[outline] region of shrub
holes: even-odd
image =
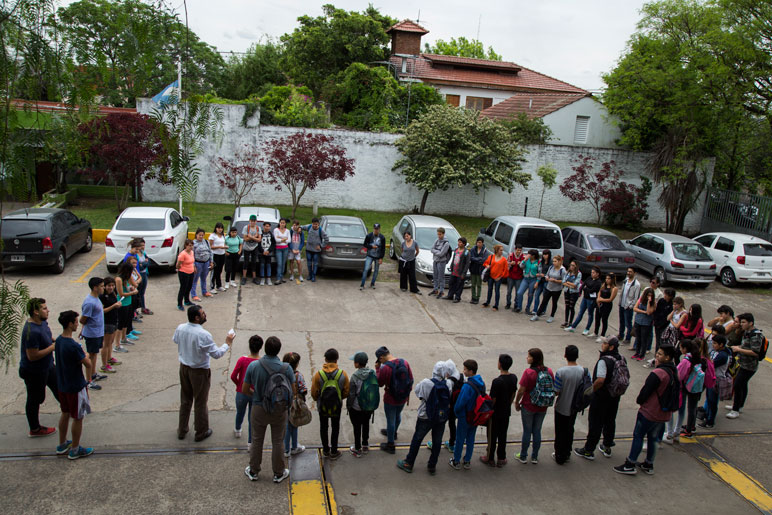
[[[648,178],[641,176],[641,187],[622,182],[604,192],[601,209],[605,215],[605,219],[608,225],[634,230],[641,228],[644,222],[649,219],[648,210],[648,198],[652,189],[652,183]]]

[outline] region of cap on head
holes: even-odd
[[[373,226],[374,229],[380,229],[381,225],[378,223],[374,223]]]
[[[375,355],[377,359],[379,359],[384,356],[390,353],[387,347],[383,346],[382,346],[376,350]]]
[[[251,221],[255,221],[257,220],[257,216],[255,214],[251,214],[253,215],[250,215],[249,220]]]
[[[368,357],[366,353],[361,351],[360,351],[352,355],[349,359],[362,366],[367,365],[368,361]]]
[[[612,337],[604,338],[603,343],[605,343],[611,347],[616,348],[618,348],[619,344],[619,339],[615,336],[610,336]]]

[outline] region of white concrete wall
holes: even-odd
[[[347,156],[355,160],[355,175],[343,182],[329,181],[321,183],[316,190],[307,192],[301,200],[301,205],[311,205],[316,201],[320,207],[337,207],[398,212],[407,212],[420,204],[422,192],[404,181],[403,177],[390,169],[400,156],[394,144],[400,135],[341,130],[310,129],[311,132],[327,134],[346,148]],[[623,181],[639,185],[641,175],[645,175],[646,154],[617,149],[546,145],[532,145],[527,148],[528,154],[522,169],[531,174],[533,179],[528,189],[517,186],[511,194],[492,187],[478,194],[468,187],[435,192],[428,196],[426,213],[492,217],[508,214],[522,215],[527,198],[529,216],[538,215],[541,184],[534,171],[541,165],[552,164],[558,171],[557,185],[573,173],[571,167],[576,165],[579,155],[589,155],[597,158],[598,165],[612,159],[623,173]],[[197,202],[231,203],[230,193],[218,184],[211,160],[218,156],[228,156],[245,143],[253,145],[294,133],[303,129],[271,126],[241,127],[244,106],[222,106],[225,112],[224,135],[221,146],[208,141],[198,162],[201,172]],[[555,221],[596,222],[595,212],[589,204],[571,202],[555,187],[545,193],[541,217]],[[273,186],[262,184],[257,187],[244,202],[254,205],[287,205],[291,202],[289,193],[275,190]],[[176,199],[174,188],[153,181],[143,184],[143,198],[150,201],[167,201]],[[665,226],[665,214],[655,201],[661,190],[655,187],[649,202],[650,226],[661,227]],[[687,218],[686,229],[695,231],[699,229],[702,210],[701,204]],[[140,101],[138,111],[146,113],[150,106]]]
[[[545,123],[554,132],[550,143],[558,145],[574,145],[576,116],[589,116],[590,120],[587,141],[585,145],[575,145],[583,147],[619,148],[616,142],[621,136],[621,131],[610,116],[604,106],[597,100],[587,97],[579,100],[542,118]]]

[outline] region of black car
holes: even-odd
[[[4,266],[49,266],[54,273],[62,273],[65,268],[65,261],[78,251],[89,252],[92,247],[92,228],[89,221],[79,218],[68,210],[52,208],[29,208],[13,211],[3,217],[0,223],[0,232],[3,242],[1,257]]]

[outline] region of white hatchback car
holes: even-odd
[[[188,217],[183,217],[174,208],[154,207],[129,207],[120,214],[105,241],[105,255],[108,271],[115,272],[129,250],[128,245],[133,238],[142,237],[145,241],[145,252],[150,261],[150,265],[166,268],[173,272],[175,268],[177,255],[181,251],[188,236]]]
[[[700,243],[707,249],[717,266],[717,273],[723,285],[730,287],[742,282],[772,283],[772,244],[766,240],[744,234],[718,232],[716,233],[708,233],[695,237],[694,240]]]

